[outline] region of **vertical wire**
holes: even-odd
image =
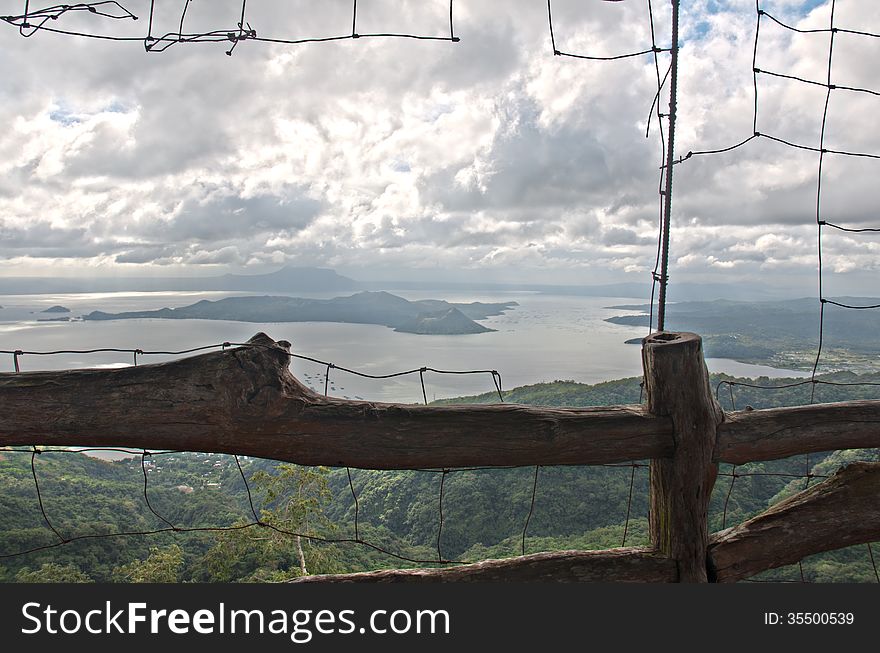
[[[28,22],[29,8],[29,0],[25,0],[24,14],[22,23],[19,27],[19,31],[20,35],[25,36],[24,29],[30,27]]]
[[[183,27],[187,11],[191,0],[186,0],[182,14],[180,19],[178,37],[178,41],[181,41],[183,37]]]
[[[325,376],[324,393],[325,398],[328,396],[329,376],[331,368],[335,366],[329,362],[326,367]]]
[[[232,56],[233,53],[238,44],[250,34],[250,29],[246,33],[244,26],[246,22],[245,18],[246,14],[246,8],[247,0],[242,0],[242,6],[240,18],[238,25],[239,30],[237,36],[228,35],[233,42],[231,47],[225,52],[228,56]]]
[[[351,472],[349,467],[346,468],[349,486],[354,501],[355,513],[354,519],[355,535],[355,540],[360,542],[359,529],[359,501],[356,493],[354,487]]]
[[[58,532],[49,519],[45,510],[39,485],[35,464],[35,457],[41,452],[33,445],[31,456],[31,470],[40,510],[44,520],[47,525],[58,538],[60,542],[65,543],[68,541]]]
[[[669,121],[665,185],[661,264],[661,273],[658,303],[658,330],[662,332],[665,328],[666,298],[668,279],[669,248],[672,202],[675,128],[677,111],[677,90],[679,45],[678,41],[679,31],[679,14],[680,0],[672,0],[672,32],[670,86]]]
[[[722,529],[726,528],[728,510],[728,506],[737,477],[737,465],[733,464],[731,471],[731,479],[725,499],[722,517]],[[728,383],[729,393],[732,411],[736,411],[736,403],[732,383]]]
[[[753,127],[753,136],[760,135],[757,128],[758,114],[758,104],[757,57],[761,20],[764,13],[760,6],[760,0],[755,1],[757,18],[756,20],[755,37],[752,64],[752,68],[754,92]]]
[[[353,483],[350,467],[346,466],[346,470],[350,491],[353,498],[355,509],[354,528],[355,526],[355,540],[359,542],[361,541],[359,535],[359,501]],[[330,370],[334,365],[328,363],[326,368],[325,375],[324,396],[327,398],[328,394],[329,376]]]
[[[811,386],[810,403],[814,403],[817,385],[816,376],[822,353],[824,341],[824,328],[826,300],[824,294],[822,247],[822,213],[821,209],[823,166],[826,152],[825,141],[828,113],[832,89],[833,57],[836,29],[834,24],[836,0],[832,0],[830,11],[830,33],[827,66],[827,86],[820,133],[819,154],[817,178],[816,203],[818,288],[820,309],[819,316],[819,340],[816,357],[811,375]],[[805,490],[809,488],[812,476],[811,456],[807,453],[805,459],[806,476],[804,486]],[[806,583],[802,559],[798,563],[801,581]]]
[[[150,4],[148,26],[148,30],[146,40],[148,42],[153,40],[152,33],[153,24],[154,10],[155,0],[151,0]]]
[[[536,465],[534,469],[534,477],[531,497],[530,508],[523,528],[521,549],[522,555],[525,555],[526,549],[526,537],[528,528],[533,514],[536,498],[536,494],[538,482],[538,478],[540,466]]]
[[[500,403],[504,403],[504,400],[502,388],[502,381],[501,374],[493,369],[492,373],[493,383],[495,384],[496,390],[498,394]]]
[[[436,542],[437,558],[438,562],[442,562],[444,560],[441,549],[441,540],[444,521],[443,508],[443,504],[445,484],[445,479],[450,470],[443,469],[441,473],[441,479],[440,483],[438,507],[439,519],[438,529]]]
[[[233,456],[237,466],[239,473],[244,485],[247,495],[250,508],[256,523],[261,525],[262,522],[255,508],[250,487],[240,462],[238,455],[234,454]]]
[[[454,34],[453,9],[453,4],[454,0],[450,0],[449,13],[449,19],[450,41],[456,41],[457,39]]]
[[[880,583],[880,573],[878,573],[878,569],[874,557],[871,543],[867,543],[867,547],[870,560],[874,573],[877,583]]]
[[[141,467],[144,481],[143,486],[143,495],[147,506],[151,513],[169,526],[172,530],[177,531],[177,527],[154,509],[150,501],[148,493],[148,476],[145,463],[145,459],[148,454],[147,450],[143,450],[141,456]]]
[[[631,475],[629,487],[629,492],[627,504],[627,509],[621,547],[625,547],[626,545],[631,513],[636,465],[632,463],[631,468]]]

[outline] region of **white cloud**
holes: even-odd
[[[644,130],[657,80],[652,56],[602,63],[552,56],[544,3],[460,0],[455,3],[457,43],[378,38],[298,45],[240,42],[231,58],[222,54],[229,44],[176,44],[163,54],[145,54],[141,44],[85,41],[44,33],[23,40],[9,25],[0,25],[0,64],[5,72],[0,117],[7,128],[0,133],[0,274],[95,268],[109,272],[161,265],[178,273],[201,266],[267,268],[289,260],[350,270],[450,269],[576,282],[648,279],[656,251],[660,149],[656,123],[646,140]],[[677,278],[747,279],[768,272],[814,278],[817,156],[761,138],[727,154],[693,158],[675,168],[673,259]],[[678,153],[729,146],[752,134],[754,0],[693,0],[683,10]],[[572,53],[615,54],[651,46],[645,2],[612,3],[554,0],[556,47]],[[825,89],[759,74],[759,131],[817,147]],[[823,172],[823,215],[833,222],[864,226],[877,223],[877,161],[827,155]],[[248,3],[248,19],[261,36],[326,36],[351,30],[350,3],[258,0]],[[764,19],[758,67],[824,80],[828,34],[796,35]],[[879,98],[840,90],[833,92],[827,120],[827,147],[880,153],[880,132],[872,129]],[[361,2],[358,29],[446,34],[448,2]],[[833,73],[840,84],[878,89],[878,40],[838,34]],[[829,269],[840,275],[877,269],[877,243],[855,236],[828,240]],[[828,2],[767,1],[766,5],[781,21],[820,29],[828,25]],[[192,3],[186,29],[234,27],[240,3]],[[880,4],[858,0],[838,1],[838,25],[880,31]],[[667,45],[668,2],[654,6],[658,43]],[[153,32],[174,31],[179,19],[165,2]],[[142,35],[144,20],[99,26]],[[88,16],[65,16],[65,24],[94,27]],[[0,14],[17,13],[22,3],[0,0]],[[144,15],[149,2],[131,1],[131,10]]]

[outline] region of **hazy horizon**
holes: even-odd
[[[603,283],[542,283],[533,279],[521,281],[506,276],[484,275],[422,275],[402,273],[396,277],[344,274],[330,268],[297,268],[287,264],[264,273],[251,270],[228,272],[202,270],[200,274],[188,275],[155,274],[72,276],[33,275],[29,276],[0,276],[0,296],[89,293],[94,292],[108,292],[219,291],[235,291],[292,295],[299,293],[334,293],[344,295],[359,291],[400,290],[448,291],[457,289],[534,291],[552,294],[584,294],[594,296],[625,296],[649,300],[652,285],[643,281],[623,281]],[[789,299],[816,296],[808,284],[799,287],[745,285],[741,283],[710,282],[673,283],[669,290],[669,301],[683,301],[723,299],[758,301]],[[338,280],[339,286],[329,285],[322,278],[313,284],[298,278],[301,273],[326,272],[330,280]]]

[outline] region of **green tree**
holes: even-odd
[[[39,569],[33,570],[26,567],[18,571],[15,576],[15,582],[22,583],[91,583],[95,581],[88,575],[82,572],[78,567],[73,564],[60,565],[56,563],[43,563]]]
[[[314,544],[309,536],[325,536],[335,528],[323,513],[330,500],[326,468],[309,468],[288,464],[280,464],[270,471],[256,471],[251,478],[260,516],[259,524],[253,525],[248,521],[239,521],[229,530],[219,534],[215,544],[200,560],[200,579],[223,582],[243,581],[250,582],[277,582],[316,571],[323,572],[335,570],[333,553],[329,547]]]
[[[113,569],[113,579],[117,582],[142,583],[173,583],[178,581],[184,563],[183,552],[180,546],[175,544],[165,547],[151,547],[149,555],[145,560],[137,560]]]

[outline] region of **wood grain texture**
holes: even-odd
[[[675,562],[648,548],[624,548],[599,551],[569,551],[533,554],[504,560],[490,560],[444,569],[419,569],[393,570],[335,575],[302,577],[292,582],[298,583],[381,583],[420,582],[425,583],[448,582],[677,582],[677,571]]]
[[[717,582],[734,582],[764,571],[796,562],[809,555],[853,545],[880,540],[880,463],[855,462],[840,470],[830,478],[777,504],[761,514],[737,526],[714,534],[709,545],[709,561]]]
[[[739,464],[747,462],[785,458],[793,455],[851,448],[880,448],[880,400],[857,401],[726,413],[724,423],[719,426],[717,443],[714,458],[718,461]]]
[[[330,399],[315,394],[293,377],[288,368],[290,344],[259,334],[250,340],[251,346],[200,355],[173,362],[120,369],[0,374],[0,445],[112,446],[241,454],[311,465],[345,466],[380,469],[517,465],[602,464],[665,456],[672,453],[671,420],[654,416],[640,406],[589,408],[544,408],[510,404],[443,406],[389,404]]]
[[[717,426],[722,420],[723,414],[712,393],[703,356],[701,337],[691,333],[655,333],[645,339],[643,349],[648,411],[659,416],[669,416],[673,422],[674,453],[671,458],[652,460],[650,466],[651,491],[649,521],[651,540],[657,550],[677,561],[680,582],[707,582],[706,553],[708,542],[708,505],[717,472],[717,465],[712,462]]]

